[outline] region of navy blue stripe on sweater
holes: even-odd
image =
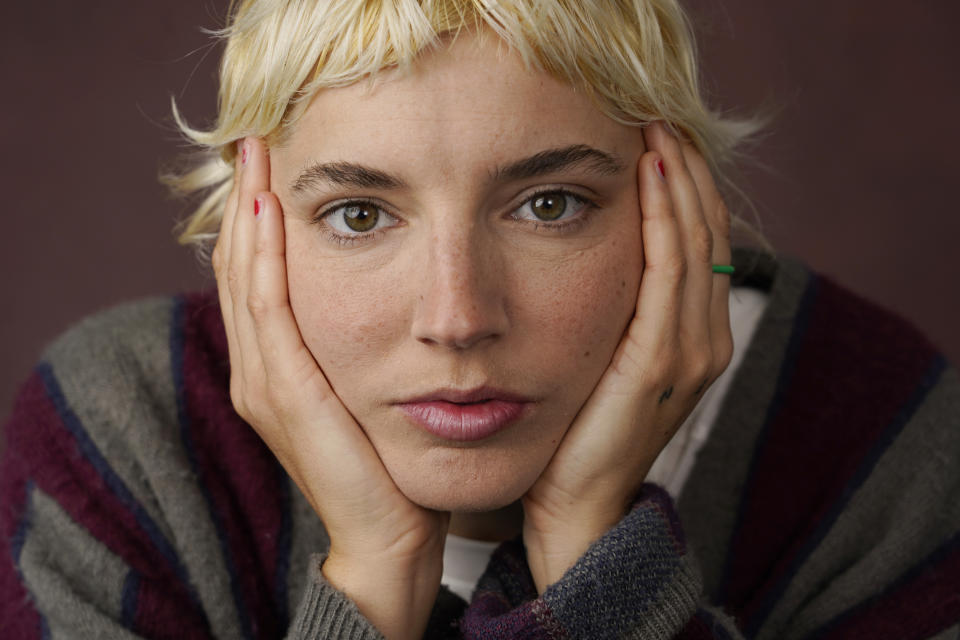
[[[213,509],[219,516],[219,524],[238,584],[238,592],[244,602],[252,633],[259,638],[273,638],[283,634],[289,612],[286,589],[290,561],[292,525],[289,478],[265,442],[234,410],[229,393],[230,366],[227,340],[220,311],[214,297],[204,294],[188,294],[183,300],[183,404],[190,420],[190,440],[198,468],[203,470],[202,483]]]
[[[32,519],[28,502],[26,507],[21,515],[20,521],[10,542],[11,546],[11,554],[13,558],[14,565],[20,572],[20,558],[30,527]],[[29,502],[29,497],[33,490],[34,486],[32,482],[28,481],[25,488],[27,499]],[[21,570],[21,580],[23,583],[22,574]]]
[[[32,521],[29,502],[29,498],[34,488],[34,484],[28,480],[24,486],[25,506],[15,532],[10,541],[12,560],[22,584],[26,585],[21,566],[21,554],[27,538]],[[33,611],[37,617],[37,623],[39,627],[37,631],[40,638],[47,640],[50,636],[49,627],[45,617],[35,606]]]
[[[775,389],[763,423],[763,431],[757,439],[751,460],[745,486],[750,487],[755,486],[755,476],[758,465],[758,461],[765,451],[765,443],[769,436],[774,418],[781,410],[787,390],[792,382],[793,365],[803,344],[803,338],[809,325],[811,310],[818,293],[818,279],[811,276],[800,298],[797,312],[794,317],[793,328],[783,358]],[[717,603],[727,603],[730,598],[729,590],[732,583],[733,562],[735,554],[728,551],[717,590]],[[732,550],[740,546],[739,539],[743,534],[741,526],[745,520],[748,506],[747,496],[743,495],[741,499],[735,521],[737,525],[730,539],[727,549]]]
[[[50,364],[43,362],[37,366],[37,371],[44,383],[48,397],[53,405],[63,425],[73,438],[83,457],[97,473],[109,490],[132,515],[153,546],[168,564],[170,568],[184,586],[189,586],[186,572],[174,548],[156,524],[122,480],[105,459],[79,419],[69,406]],[[190,596],[195,607],[200,610],[199,600],[191,589]]]
[[[881,637],[895,637],[899,640],[925,640],[953,626],[960,617],[960,588],[957,583],[957,577],[960,573],[960,533],[959,531],[921,562],[879,594],[846,611],[812,634],[809,638],[839,640],[853,636],[866,638]],[[934,609],[930,603],[939,603],[939,609]]]
[[[137,609],[139,600],[140,580],[140,574],[134,569],[130,569],[126,577],[122,588],[121,603],[121,622],[124,627],[133,630],[136,620]]]
[[[935,386],[947,368],[947,364],[943,357],[937,355],[930,364],[928,370],[916,387],[912,395],[901,409],[896,417],[876,439],[858,467],[824,517],[819,520],[815,529],[793,557],[788,569],[780,575],[778,581],[766,590],[758,606],[754,609],[750,619],[744,622],[744,628],[748,635],[755,635],[766,618],[784,593],[799,569],[822,542],[857,491],[869,477],[878,462],[898,437]]]
[[[937,352],[906,323],[825,279],[813,276],[800,298],[771,405],[752,457],[722,577],[720,604],[734,613],[747,633],[758,630],[798,568],[826,519],[831,520],[836,504],[841,503],[875,447],[883,448],[884,434],[894,426],[930,370]],[[811,465],[818,466],[822,473],[810,474]]]
[[[246,604],[243,598],[235,562],[230,550],[224,524],[206,484],[204,471],[199,465],[191,434],[191,422],[185,399],[186,394],[184,380],[184,343],[185,299],[181,296],[176,296],[173,306],[170,339],[171,366],[176,398],[177,414],[180,431],[181,440],[191,468],[196,475],[201,492],[207,505],[208,512],[215,528],[223,558],[230,580],[231,593],[239,619],[244,639],[254,640]]]

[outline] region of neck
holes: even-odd
[[[450,522],[449,533],[462,537],[482,541],[499,542],[516,537],[522,531],[523,513],[521,503],[518,501],[507,506],[497,510],[485,512],[452,512]]]

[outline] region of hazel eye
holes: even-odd
[[[332,208],[322,216],[323,221],[331,228],[334,233],[344,236],[355,236],[367,234],[378,229],[395,226],[397,222],[395,218],[371,202],[351,202]]]
[[[537,196],[531,203],[531,209],[536,216],[542,220],[551,221],[558,219],[567,210],[567,198],[561,194],[547,194],[549,195]]]
[[[533,221],[550,222],[558,221],[564,218],[569,218],[583,211],[588,203],[583,199],[578,197],[571,193],[563,191],[551,191],[535,195],[526,201],[522,206],[518,208],[514,216],[519,219],[524,219]]]
[[[343,220],[350,229],[356,232],[364,232],[372,230],[376,225],[379,219],[379,211],[375,208],[368,205],[355,205],[344,208],[343,213]]]

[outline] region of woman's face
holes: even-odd
[[[617,124],[602,114],[585,96],[544,74],[533,72],[495,39],[463,35],[453,45],[423,55],[409,75],[384,71],[373,88],[364,83],[319,92],[285,144],[271,149],[271,186],[284,207],[290,301],[303,338],[341,400],[361,425],[401,492],[425,507],[457,511],[489,510],[517,500],[538,478],[611,359],[634,308],[643,263],[636,172],[644,148],[640,129]]]

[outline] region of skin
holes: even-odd
[[[421,637],[439,585],[444,535],[452,528],[462,534],[499,539],[521,529],[532,574],[540,590],[560,578],[592,542],[618,522],[657,455],[713,379],[726,367],[732,350],[727,307],[728,277],[710,275],[709,264],[729,262],[728,216],[702,158],[658,125],[645,129],[616,124],[570,87],[526,68],[492,38],[482,42],[469,34],[422,57],[408,76],[384,71],[375,86],[357,85],[320,92],[284,144],[267,151],[261,139],[245,139],[214,258],[232,365],[231,394],[235,407],[272,449],[326,524],[332,545],[322,571],[389,638]],[[527,413],[507,429],[478,442],[456,444],[433,437],[404,416],[394,403],[442,388],[468,388],[490,385],[531,399]],[[579,165],[524,179],[491,180],[497,169],[543,150],[585,144],[618,159],[617,168],[602,175]],[[401,188],[314,184],[307,190],[292,187],[307,166],[328,162],[354,162],[399,177]],[[361,241],[337,239],[329,211],[355,197],[372,200],[390,214],[389,223]],[[539,188],[568,190],[594,204],[575,212],[562,232],[530,219],[526,201]],[[492,511],[519,501],[523,509]]]
[[[336,393],[363,428],[398,488],[416,504],[447,511],[485,511],[517,501],[543,471],[567,428],[609,363],[635,305],[642,261],[637,184],[633,169],[644,150],[641,129],[629,129],[599,115],[588,99],[549,77],[518,83],[529,76],[518,59],[489,64],[498,55],[492,44],[480,49],[463,40],[445,53],[425,56],[410,78],[387,74],[372,92],[363,84],[317,94],[286,146],[270,149],[271,185],[284,210],[290,301],[304,340]],[[450,386],[468,389],[486,385],[534,399],[534,404],[521,421],[481,443],[453,447],[412,423],[393,403]],[[493,169],[544,150],[584,143],[623,158],[622,168],[613,176],[594,176],[582,167],[527,180],[490,182]],[[376,237],[342,248],[312,216],[331,202],[356,197],[378,198],[403,222]],[[508,216],[529,194],[542,185],[568,188],[602,203],[575,232],[548,231]],[[393,190],[323,185],[297,197],[289,187],[307,164],[343,160],[364,164],[400,177],[409,187]]]

